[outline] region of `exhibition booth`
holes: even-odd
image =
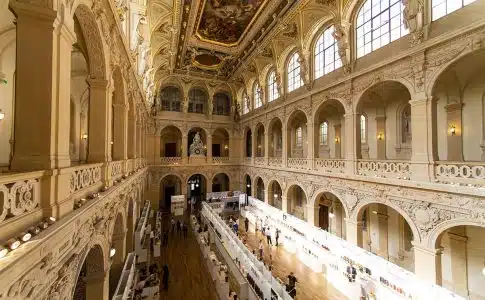
[[[148,221],[150,217],[151,211],[151,205],[149,201],[146,201],[143,210],[139,219],[137,225],[134,235],[135,235],[135,252],[137,256],[137,260],[139,263],[146,262],[148,258],[148,247],[146,243],[146,233],[151,231],[151,226]]]
[[[431,299],[450,300],[460,300],[465,299],[440,286],[426,283],[418,279],[416,275],[378,256],[291,215],[284,212],[250,196],[249,203],[242,212],[243,217],[247,217],[249,221],[257,226],[269,226],[273,236],[275,236],[275,230],[279,230],[279,242],[289,252],[296,254],[301,261],[315,272],[320,273],[340,292],[350,299],[381,299],[388,300],[406,299],[427,300]]]
[[[282,299],[287,300],[292,299],[286,291],[285,284],[278,279],[272,276],[271,272],[266,269],[263,262],[259,261],[256,257],[240,240],[235,234],[220,217],[217,212],[213,211],[208,203],[203,203],[202,211],[202,215],[209,223],[213,229],[214,233],[221,242],[232,260],[246,279],[250,287],[247,299],[251,300],[262,299]]]
[[[240,197],[246,195],[239,191],[226,191],[224,192],[214,192],[206,193],[206,198],[208,203],[217,203],[220,205],[213,205],[213,209],[218,208],[216,209],[219,213],[221,212],[225,212],[238,211],[239,209]]]

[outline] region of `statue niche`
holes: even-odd
[[[190,146],[189,151],[189,155],[192,157],[205,157],[205,148],[200,136],[200,133],[197,132],[194,137],[193,140],[192,144]]]

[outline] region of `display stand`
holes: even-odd
[[[112,300],[126,300],[131,299],[131,294],[132,292],[131,287],[133,286],[135,277],[135,273],[136,259],[134,252],[128,254],[116,289],[114,294]]]
[[[172,215],[176,216],[180,216],[184,214],[184,212],[186,204],[185,196],[183,195],[177,195],[175,196],[171,196],[171,211]]]
[[[150,211],[150,203],[146,202],[140,218],[139,218],[137,226],[135,232],[135,252],[138,257],[138,262],[146,262],[148,255],[147,249],[145,247],[145,243],[147,226],[148,218]]]

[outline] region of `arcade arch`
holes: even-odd
[[[316,227],[319,227],[335,235],[344,239],[346,238],[346,229],[345,220],[347,216],[342,202],[337,196],[330,192],[323,192],[316,196],[314,204],[315,213],[313,222]],[[313,220],[309,220],[310,222]]]
[[[194,174],[189,177],[189,178],[187,182],[187,194],[190,199],[193,199],[198,202],[201,201],[205,200],[206,195],[207,191],[207,180],[204,175],[200,174]]]
[[[229,134],[226,129],[222,128],[217,128],[212,134],[212,156],[215,157],[229,157],[229,143],[230,139]]]
[[[230,180],[228,175],[224,173],[218,173],[213,177],[212,182],[212,192],[221,192],[230,191]]]
[[[273,180],[269,182],[268,187],[268,196],[267,203],[278,209],[282,209],[282,189],[280,185],[277,180]]]
[[[106,260],[107,254],[106,256],[100,244],[95,244],[89,251],[85,257],[84,261],[77,277],[76,284],[73,293],[75,300],[95,300],[108,298],[108,289],[107,289],[109,282],[105,273]]]
[[[307,118],[305,113],[300,110],[295,110],[290,116],[287,123],[287,152],[289,158],[307,158],[308,153],[307,140]]]
[[[267,202],[268,200],[269,199],[265,199],[265,186],[263,181],[261,177],[256,177],[255,184],[255,192],[256,198],[264,202]]]
[[[280,158],[282,157],[283,141],[283,129],[281,120],[279,118],[275,118],[273,119],[272,119],[268,127],[269,139],[269,143],[268,156],[271,157]]]
[[[316,158],[329,159],[329,158],[338,159],[342,158],[342,153],[344,153],[343,134],[345,131],[345,117],[344,119],[345,109],[341,102],[334,99],[331,99],[321,104],[317,110],[314,117],[314,131],[313,135],[314,139],[314,152]]]
[[[159,189],[160,189],[159,194],[160,194],[159,199],[159,208],[167,212],[171,212],[171,197],[177,195],[183,194],[182,187],[182,180],[176,175],[171,174],[164,176],[160,182]]]
[[[252,196],[251,190],[252,184],[251,177],[247,174],[245,174],[243,179],[244,187],[245,190],[247,195],[250,196]]]
[[[307,220],[307,210],[306,212],[307,204],[307,198],[306,194],[303,189],[303,188],[296,184],[294,184],[288,188],[286,197],[287,201],[287,212],[290,214],[303,220]]]
[[[160,157],[182,157],[182,133],[178,127],[172,126],[168,126],[163,128],[160,134]]]
[[[258,124],[256,127],[255,132],[256,130],[256,157],[264,157],[265,155],[265,129],[263,124]]]

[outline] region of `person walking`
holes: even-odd
[[[182,221],[180,222],[179,235],[182,235],[183,230],[184,226],[184,222]]]
[[[244,222],[245,226],[245,232],[247,233],[248,232],[249,222],[248,218],[245,218]]]
[[[183,233],[184,239],[186,239],[188,234],[188,229],[187,225],[184,224],[183,227]]]
[[[181,229],[180,225],[180,221],[178,219],[176,224],[177,230],[177,231],[180,235],[180,229]]]
[[[176,224],[174,219],[172,217],[171,222],[171,234],[173,235],[175,230],[175,226]]]
[[[266,230],[266,235],[268,246],[270,246],[271,245],[272,247],[271,231],[269,227]]]
[[[279,235],[279,231],[280,230],[276,229],[276,238],[275,236],[276,242],[276,246],[278,246]]]
[[[169,271],[168,266],[165,264],[163,267],[162,283],[163,285],[164,290],[168,290]]]
[[[263,257],[263,250],[264,248],[262,240],[260,240],[259,247],[259,255],[262,260]]]

